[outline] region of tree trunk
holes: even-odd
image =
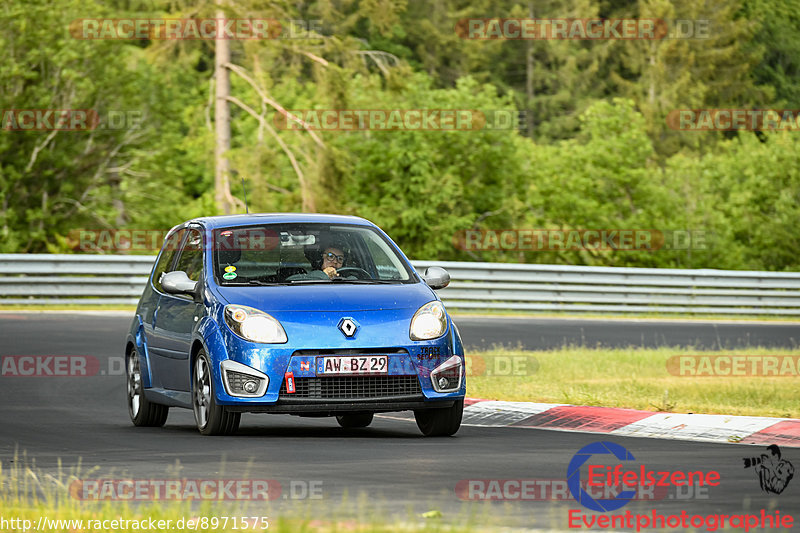
[[[230,174],[229,162],[227,156],[230,146],[231,137],[230,132],[230,115],[229,104],[227,99],[230,94],[230,83],[229,74],[225,65],[230,62],[230,53],[229,42],[224,38],[217,38],[215,44],[215,67],[216,89],[215,112],[215,203],[218,210],[224,214],[231,214],[233,208],[230,198],[229,178]],[[217,19],[225,19],[225,13],[219,9],[216,14]]]
[[[525,106],[526,112],[525,116],[526,122],[526,128],[528,137],[532,139],[534,135],[534,129],[535,125],[533,113],[534,83],[533,73],[534,65],[534,48],[532,40],[528,40],[526,54],[526,99],[527,105]],[[529,1],[529,18],[534,19],[534,12],[533,1]]]

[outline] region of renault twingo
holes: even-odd
[[[418,427],[425,436],[450,436],[460,428],[466,390],[464,353],[459,333],[434,290],[446,287],[450,279],[445,269],[430,267],[420,276],[394,242],[373,223],[357,217],[311,214],[261,214],[197,218],[170,229],[140,301],[125,344],[129,415],[136,426],[162,426],[171,406],[193,409],[197,427],[203,435],[229,435],[236,432],[243,412],[335,417],[342,428],[368,427],[375,413],[413,410]]]

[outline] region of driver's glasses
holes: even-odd
[[[336,261],[340,263],[344,263],[344,256],[342,255],[337,255],[331,252],[326,252],[325,257],[330,261]]]

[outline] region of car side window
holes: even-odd
[[[175,232],[167,238],[158,259],[154,270],[153,283],[156,289],[160,292],[164,293],[161,283],[161,277],[170,267],[177,252],[181,241],[187,230],[183,229]]]
[[[198,281],[203,268],[203,243],[202,232],[197,229],[192,228],[190,230],[174,270],[179,271],[184,271],[192,281]]]

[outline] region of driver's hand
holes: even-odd
[[[339,277],[339,276],[335,267],[330,266],[323,269],[323,272],[328,275],[330,279],[334,278]]]

